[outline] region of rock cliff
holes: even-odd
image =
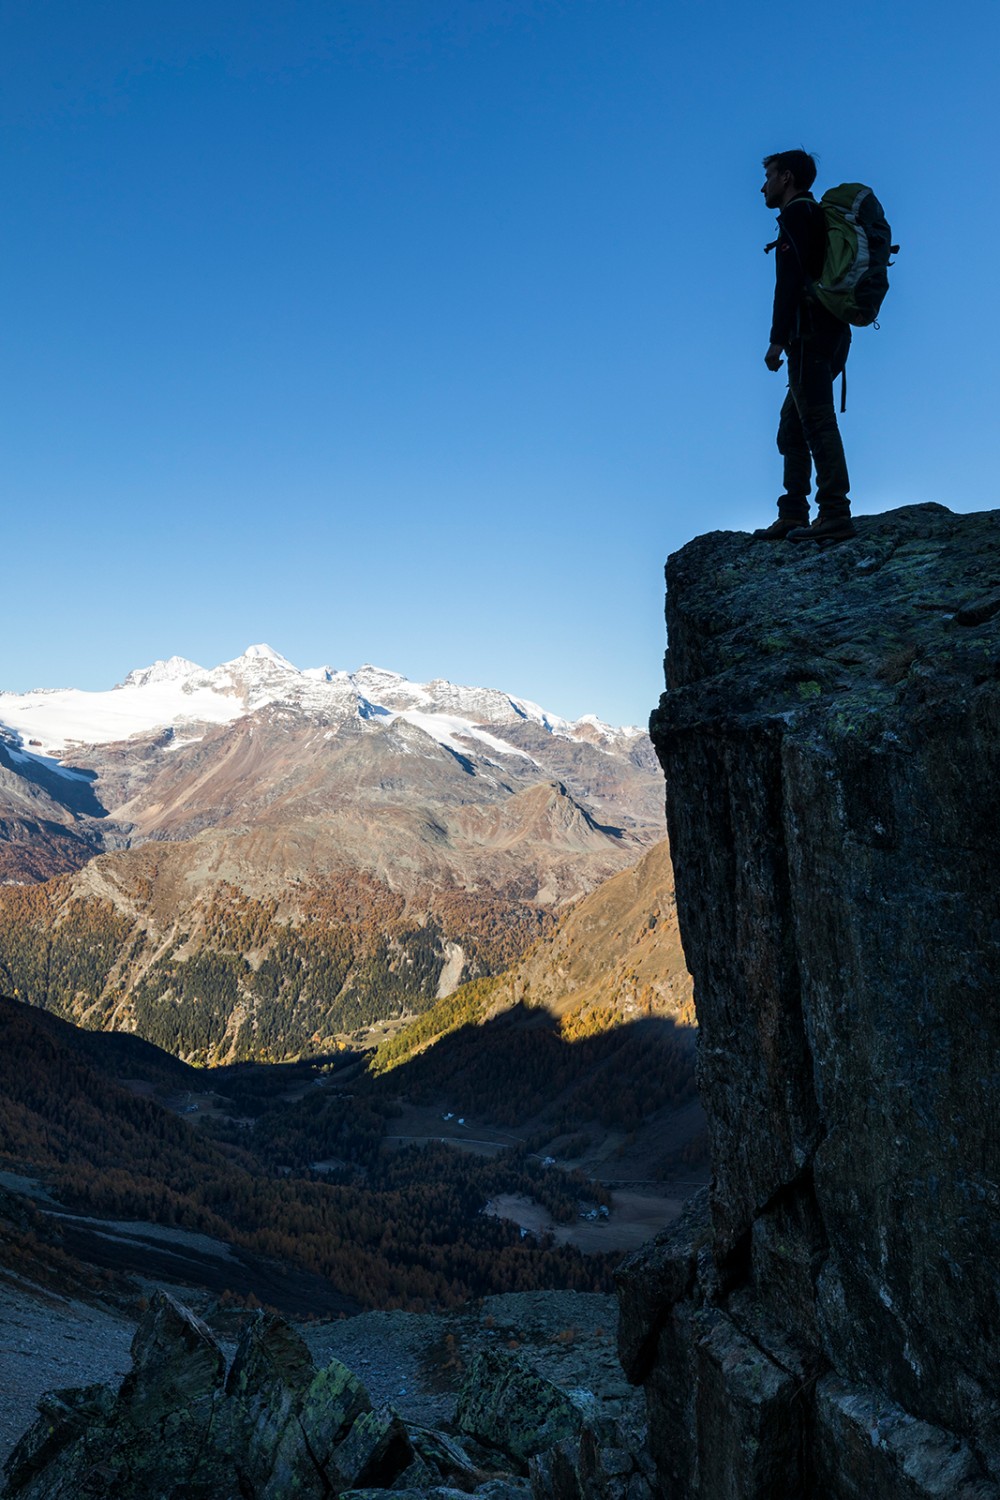
[[[699,1018],[700,1086],[712,1133],[713,1185],[678,1225],[627,1260],[620,1274],[622,1357],[631,1380],[645,1384],[654,1454],[667,1500],[843,1500],[1000,1497],[1000,1149],[1000,905],[1000,512],[960,516],[931,504],[859,520],[859,537],[832,549],[751,544],[744,534],[713,533],[695,540],[667,562],[668,686],[650,727],[664,771],[680,925]]]

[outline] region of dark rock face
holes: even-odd
[[[623,1363],[647,1388],[653,1449],[666,1495],[714,1500],[742,1497],[1000,1497],[1000,1139],[1000,512],[959,516],[931,504],[859,520],[859,538],[824,552],[716,533],[695,540],[667,562],[668,687],[650,728],[664,770],[680,924],[700,1025],[700,1085],[710,1124],[714,1178],[709,1201],[625,1263],[621,1275]]]

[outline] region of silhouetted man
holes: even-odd
[[[764,160],[765,180],[761,190],[768,208],[778,210],[778,237],[775,246],[776,280],[769,346],[764,360],[769,370],[779,371],[785,357],[789,389],[781,410],[777,439],[784,466],[784,492],[778,499],[778,520],[753,533],[758,540],[837,541],[857,535],[850,511],[848,472],[834,404],[833,381],[844,370],[851,342],[851,328],[809,295],[809,287],[821,277],[827,236],[824,214],[810,190],[817,174],[813,156],[799,149],[767,156]],[[809,496],[814,468],[819,516],[809,525]]]

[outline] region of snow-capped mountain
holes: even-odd
[[[19,749],[58,759],[71,758],[76,747],[104,745],[169,728],[190,743],[199,730],[232,721],[271,704],[284,704],[312,715],[386,722],[404,719],[451,748],[457,735],[497,746],[477,727],[486,724],[533,724],[562,738],[597,739],[609,747],[627,745],[643,736],[636,727],[614,728],[589,715],[575,723],[549,713],[531,701],[491,689],[461,686],[439,679],[426,684],[414,683],[396,673],[366,664],[353,673],[326,666],[301,670],[266,644],[252,645],[240,656],[209,670],[178,656],[129,672],[123,682],[106,691],[40,690],[22,694],[0,692],[0,731]]]
[[[551,924],[560,910],[636,860],[663,835],[662,780],[646,735],[586,718],[572,724],[517,696],[436,680],[422,685],[369,665],[352,672],[323,667],[301,671],[269,647],[257,646],[210,670],[177,656],[134,671],[108,691],[52,690],[0,695],[0,985],[91,1024],[131,1028],[194,1057],[252,1055],[260,1035],[279,1035],[285,1048],[336,1035],[433,997],[441,986],[502,967]]]

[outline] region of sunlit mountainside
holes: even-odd
[[[691,985],[677,929],[673,873],[667,841],[663,839],[630,868],[610,878],[564,914],[554,930],[539,940],[502,975],[474,981],[445,997],[379,1047],[373,1064],[378,1072],[388,1070],[462,1027],[495,1018],[520,1006],[555,1019],[560,1034],[570,1041],[650,1017],[668,1018],[681,1026],[694,1027],[695,1019]],[[473,1086],[467,1079],[462,1086],[468,1093]]]
[[[419,685],[379,668],[299,670],[266,646],[209,671],[176,657],[135,672],[107,693],[56,690],[0,695],[0,981],[9,993],[95,1028],[132,1030],[189,1060],[217,1062],[322,1051],[376,1021],[423,1009],[464,982],[504,970],[575,901],[635,861],[663,835],[661,778],[645,734],[588,718],[570,723],[521,698],[440,681]]]

